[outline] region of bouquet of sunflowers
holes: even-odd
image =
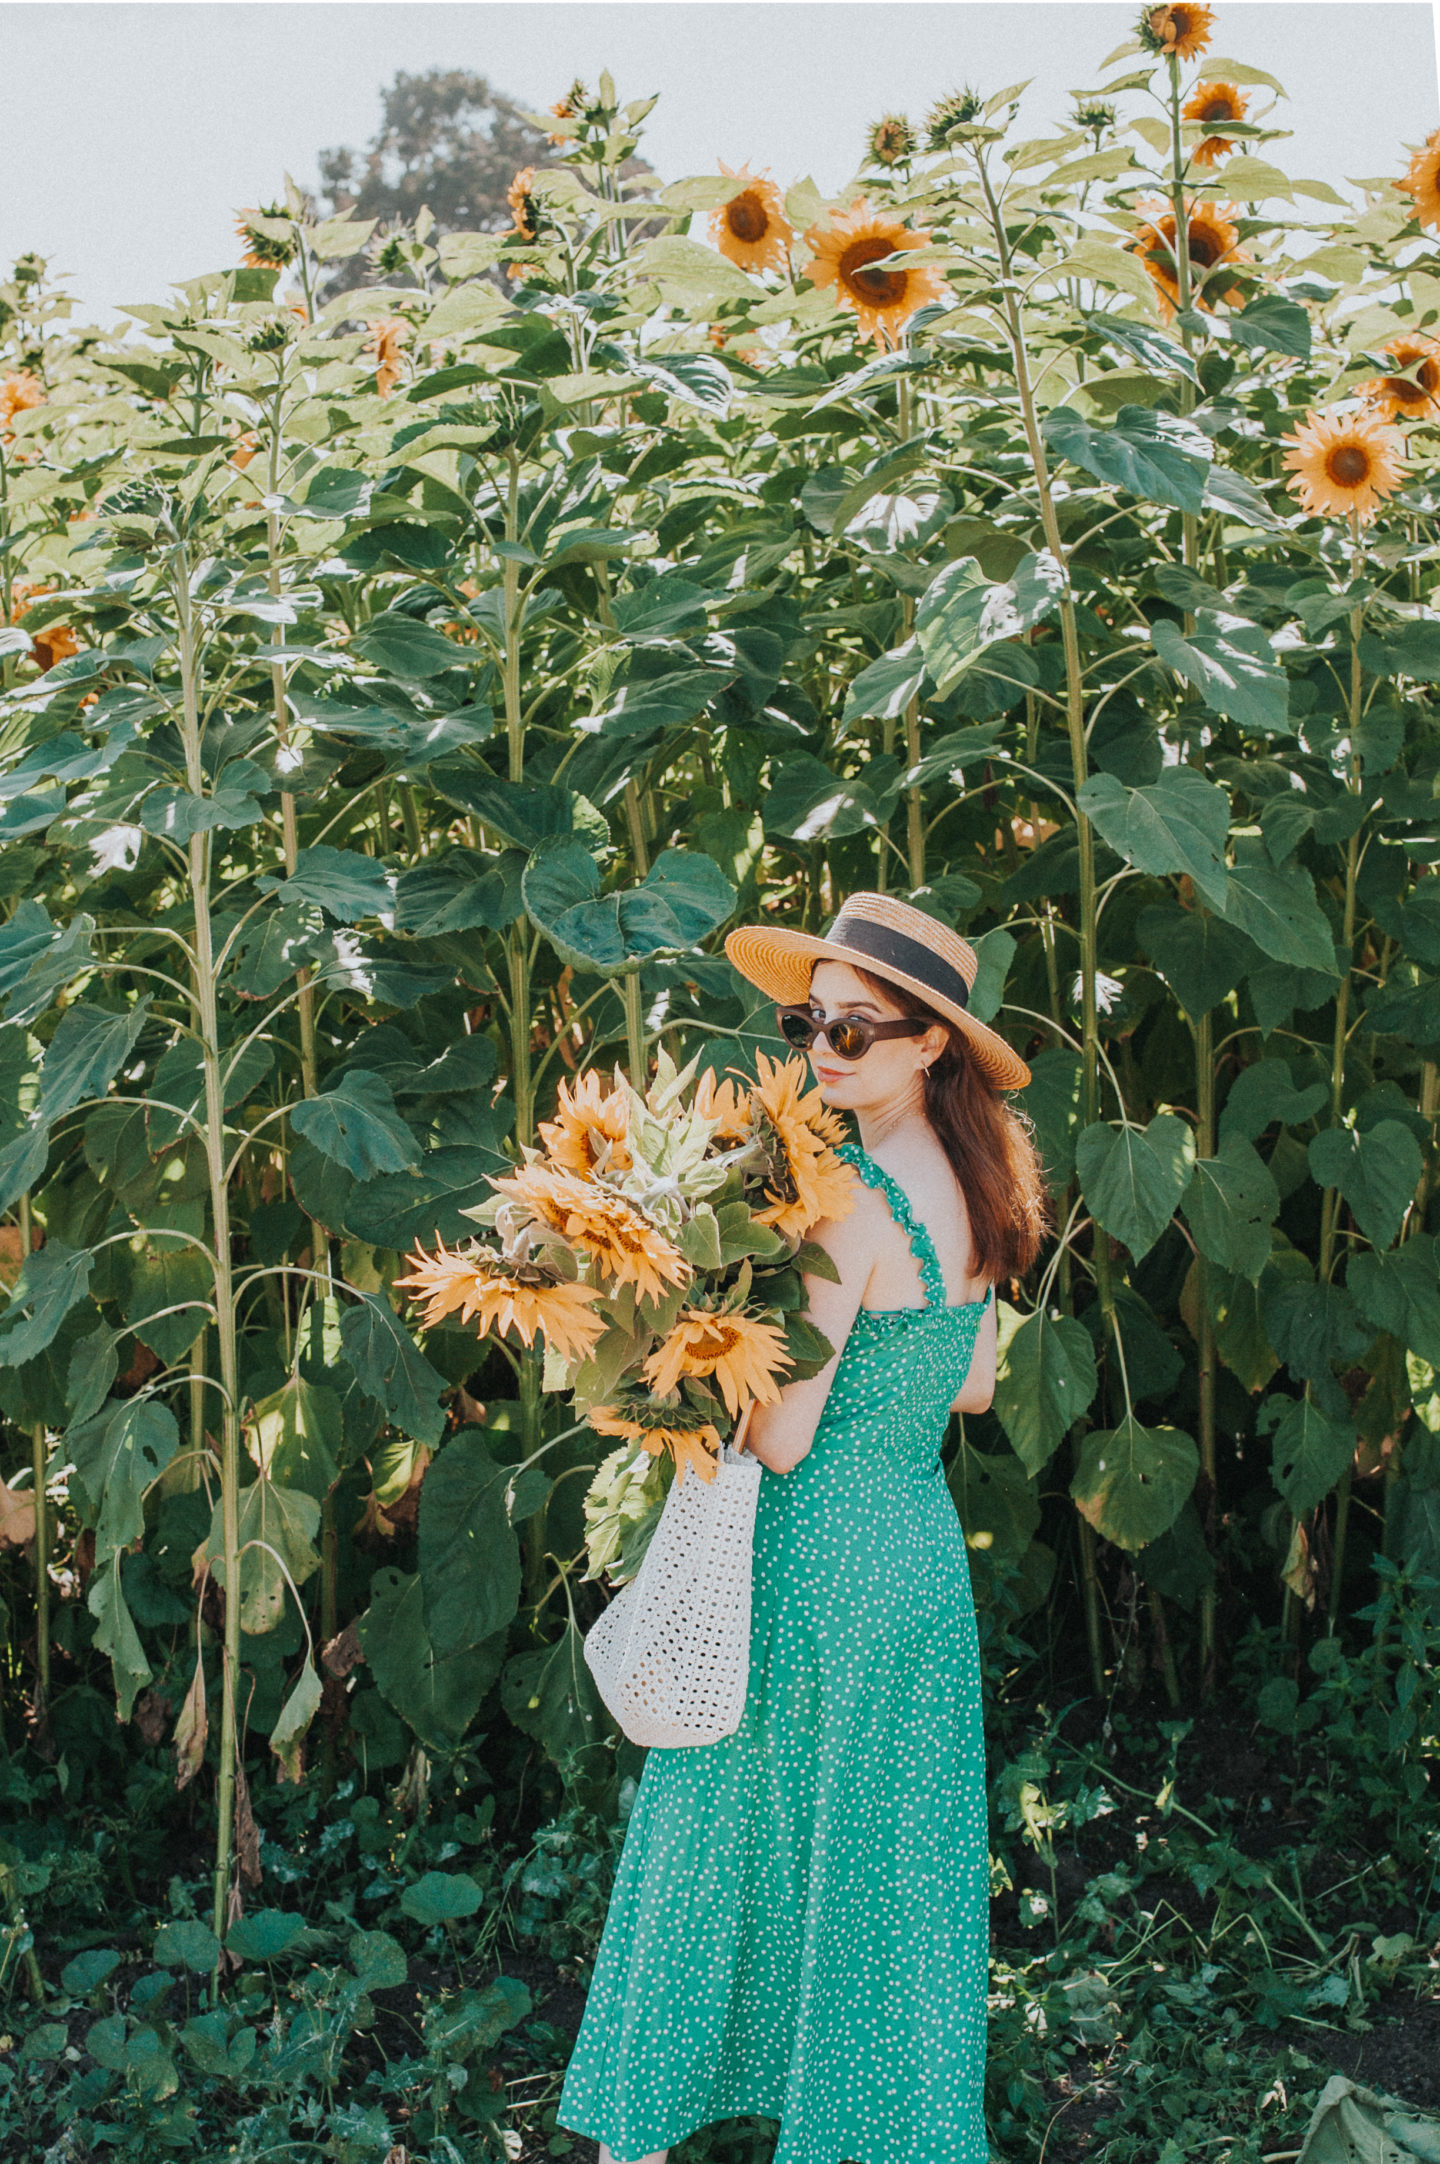
[[[453,1314],[531,1346],[538,1332],[544,1344],[543,1387],[567,1393],[578,1417],[620,1444],[601,1463],[586,1499],[588,1577],[623,1584],[636,1575],[672,1480],[687,1466],[713,1480],[723,1437],[733,1436],[750,1404],[777,1401],[781,1384],[819,1372],[834,1349],[805,1318],[801,1272],[834,1277],[832,1261],[806,1234],[821,1218],[846,1216],[854,1204],[857,1174],[835,1151],[844,1124],[805,1083],[804,1059],[774,1061],[760,1051],[754,1085],[697,1073],[698,1057],[680,1071],[663,1048],[643,1097],[617,1066],[611,1086],[593,1069],[560,1086],[558,1109],[514,1173],[490,1180],[495,1195],[465,1213],[494,1237],[409,1257],[413,1274],[396,1282],[416,1293],[427,1326]]]

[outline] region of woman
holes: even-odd
[[[884,895],[850,896],[824,938],[756,925],[731,931],[725,949],[737,970],[778,1001],[786,1038],[807,1047],[824,1101],[855,1116],[861,1141],[840,1146],[860,1176],[854,1211],[811,1231],[837,1275],[806,1275],[810,1316],[835,1349],[825,1369],[754,1410],[747,1444],[767,1469],[756,1511],[750,1681],[740,1728],[710,1745],[650,1750],[632,1807],[585,2014],[559,2102],[560,2124],[600,2139],[599,2164],[664,2164],[669,2145],[717,2119],[758,2113],[781,2121],[775,2164],[986,2164],[983,2106],[989,1895],[985,1764],[977,1635],[965,1543],[939,1460],[950,1413],[989,1405],[997,1367],[994,1285],[1028,1269],[1045,1230],[1045,1185],[1026,1127],[999,1094],[1029,1082],[1027,1066],[967,1009],[978,958],[966,941],[921,911]]]

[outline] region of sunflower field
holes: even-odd
[[[1381,1875],[1335,1911],[1375,1924],[1341,1963],[1301,1884],[1205,1820],[1192,1885],[1212,1920],[1184,2009],[1202,2052],[1436,1972],[1440,1610],[1440,486],[1440,132],[1350,189],[1285,170],[1282,84],[1216,48],[1209,8],[1156,6],[1045,134],[1021,135],[1018,83],[880,119],[841,198],[744,168],[664,183],[638,158],[649,100],[575,85],[544,118],[555,166],[516,175],[505,232],[315,220],[299,192],[241,213],[237,260],[130,311],[130,335],[86,331],[33,255],[0,284],[0,2023],[0,2122],[17,2157],[175,2154],[443,2160],[569,2153],[545,2110],[561,2031],[535,2015],[525,1958],[581,1981],[641,1754],[616,1735],[580,1651],[607,1591],[587,1566],[587,1498],[618,1431],[575,1419],[520,1294],[475,1317],[417,1305],[415,1274],[542,1137],[620,1139],[590,1072],[646,1086],[694,1061],[784,1159],[774,1013],[722,954],[733,921],[823,929],[849,890],[893,892],[962,931],[981,957],[973,1008],[1024,1052],[1056,1226],[1032,1281],[1003,1286],[994,1411],[953,1421],[946,1468],[969,1547],[998,1753],[991,1858],[1012,1946],[992,2010],[993,2128],[1028,2157],[1069,2075],[1036,2068],[1036,2007],[1098,2065],[1117,2042],[1112,1956],[1138,1942],[1135,1842],[1067,1905],[1054,1837],[1116,1811],[1126,1766],[1168,1825],[1183,1737],[1230,1699],[1250,1707],[1292,1777],[1323,1733],[1326,1796],[1296,1835]],[[1060,1706],[1103,1712],[1086,1780],[1061,1776]],[[422,1984],[405,2046],[374,2046],[376,2010]],[[1280,2131],[1246,2107],[1214,2155],[1247,2160]],[[1114,2156],[1196,2155],[1161,2113]],[[1269,1903],[1265,1962],[1225,1936],[1252,1904]],[[1155,1766],[1120,1739],[1144,1706],[1163,1721]],[[1064,1910],[1084,1959],[1054,1976]],[[788,1314],[789,1371],[814,1349]]]

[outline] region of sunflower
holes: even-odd
[[[387,398],[400,377],[404,335],[409,327],[402,318],[387,318],[373,321],[367,326],[370,334],[365,349],[373,355],[377,363],[376,380],[378,393],[383,398]]]
[[[834,285],[838,304],[855,310],[862,335],[871,337],[877,345],[895,344],[898,332],[921,306],[944,299],[947,289],[942,274],[932,267],[886,267],[886,257],[929,246],[931,233],[911,230],[888,213],[872,211],[863,198],[856,198],[849,211],[834,213],[828,230],[813,225],[804,236],[815,256],[805,275],[816,287]]]
[[[1169,0],[1169,4],[1153,7],[1143,12],[1137,31],[1143,45],[1151,52],[1185,61],[1199,56],[1209,45],[1214,22],[1214,10],[1196,0]]]
[[[692,1268],[669,1239],[636,1206],[616,1190],[561,1168],[550,1167],[536,1160],[507,1177],[493,1180],[492,1186],[524,1204],[539,1219],[597,1262],[604,1274],[618,1284],[634,1283],[641,1298],[659,1301],[668,1285],[685,1285]]]
[[[1382,350],[1393,357],[1398,373],[1372,379],[1360,386],[1361,393],[1384,420],[1440,416],[1440,342],[1418,333],[1404,333],[1389,341]]]
[[[1416,218],[1420,224],[1440,229],[1440,129],[1436,129],[1410,160],[1405,177],[1398,186],[1413,198]]]
[[[658,1396],[673,1393],[682,1375],[716,1378],[731,1418],[738,1418],[743,1403],[751,1399],[764,1403],[778,1402],[781,1391],[775,1377],[779,1367],[792,1365],[783,1332],[776,1326],[740,1311],[715,1312],[685,1307],[660,1346],[644,1361],[643,1375]]]
[[[723,1143],[738,1141],[749,1132],[752,1113],[752,1101],[749,1093],[729,1077],[717,1082],[713,1068],[706,1068],[699,1078],[693,1108],[703,1117],[717,1122],[716,1138]]]
[[[534,166],[517,171],[507,191],[506,200],[512,213],[513,229],[525,241],[534,242],[538,237],[538,212],[532,193],[536,175]]]
[[[586,1357],[606,1327],[604,1318],[594,1312],[593,1304],[601,1295],[598,1287],[567,1280],[552,1281],[530,1267],[518,1272],[507,1269],[492,1251],[481,1248],[469,1253],[446,1250],[442,1240],[433,1256],[420,1251],[407,1257],[415,1274],[395,1280],[396,1285],[424,1295],[423,1323],[431,1328],[448,1314],[458,1312],[462,1321],[475,1320],[479,1334],[516,1332],[525,1346],[531,1345],[538,1327],[550,1347],[567,1360]]]
[[[592,1069],[586,1069],[570,1084],[560,1081],[555,1119],[538,1123],[540,1136],[553,1164],[589,1178],[599,1166],[620,1171],[629,1170],[632,1160],[627,1142],[629,1102],[620,1091],[607,1092],[601,1077]]]
[[[757,272],[769,269],[784,275],[789,266],[789,250],[795,234],[784,212],[783,198],[777,185],[766,176],[753,174],[748,167],[733,169],[720,160],[721,173],[745,183],[738,193],[710,214],[710,235],[713,243],[724,256],[744,272]]]
[[[255,430],[236,431],[234,446],[229,456],[228,463],[237,470],[243,471],[257,454],[260,448],[260,437]]]
[[[1238,228],[1229,218],[1237,209],[1233,203],[1220,204],[1186,196],[1185,205],[1192,302],[1201,308],[1212,309],[1215,293],[1206,293],[1206,277],[1221,264],[1252,262],[1251,252],[1240,246]],[[1162,199],[1150,199],[1136,205],[1144,220],[1132,242],[1125,244],[1142,255],[1156,287],[1166,322],[1178,310],[1180,296],[1177,276],[1176,221],[1173,208]],[[1217,296],[1234,305],[1243,298],[1238,288],[1228,287]]]
[[[689,1413],[685,1407],[660,1405],[653,1402],[644,1408],[638,1402],[628,1407],[602,1406],[592,1408],[585,1417],[598,1433],[641,1444],[653,1457],[669,1449],[679,1476],[689,1464],[699,1477],[708,1482],[715,1477],[722,1440],[713,1424]]]
[[[972,124],[981,116],[984,102],[978,91],[967,86],[940,99],[928,114],[925,124],[926,146],[931,152],[939,152],[948,147],[952,131],[958,127]]]
[[[0,429],[8,433],[8,425],[17,413],[35,408],[45,402],[46,392],[40,380],[30,371],[23,370],[6,376],[0,382]]]
[[[905,115],[887,114],[871,128],[868,139],[868,154],[871,162],[887,168],[906,162],[914,157],[919,146],[915,129]]]
[[[584,84],[577,78],[572,83],[568,91],[549,108],[552,115],[563,122],[580,120],[585,114],[591,103],[590,93]],[[562,144],[572,139],[574,130],[563,128],[559,131],[547,134],[547,140],[553,144]]]
[[[1215,128],[1245,120],[1249,101],[1237,85],[1221,81],[1200,83],[1182,108],[1182,117]],[[1219,134],[1208,135],[1197,144],[1192,154],[1192,163],[1199,167],[1210,168],[1236,148],[1236,142]]]
[[[247,246],[242,259],[243,266],[279,268],[289,264],[296,254],[296,243],[294,237],[279,239],[258,230],[250,221],[260,218],[267,220],[281,220],[289,218],[286,207],[278,203],[265,206],[244,208],[236,213],[235,235]]]
[[[1381,502],[1395,491],[1403,477],[1403,434],[1376,416],[1362,413],[1309,414],[1296,430],[1280,439],[1288,445],[1283,461],[1294,473],[1288,485],[1308,514],[1348,516],[1362,522],[1373,518]]]
[[[53,621],[30,633],[32,657],[43,673],[79,651],[79,639],[70,625]],[[12,585],[11,622],[17,625],[32,606],[55,591],[54,584],[20,580]]]
[[[751,1097],[774,1138],[780,1161],[766,1182],[769,1203],[754,1215],[787,1238],[807,1233],[821,1218],[847,1216],[854,1205],[857,1177],[852,1167],[834,1154],[834,1145],[843,1139],[844,1125],[839,1115],[824,1105],[818,1087],[801,1094],[806,1065],[800,1058],[779,1063],[757,1052],[758,1080]]]

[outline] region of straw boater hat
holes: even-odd
[[[725,953],[738,971],[778,1003],[801,1006],[808,998],[812,968],[818,960],[834,959],[857,964],[917,994],[961,1032],[978,1067],[997,1090],[1023,1089],[1031,1080],[1030,1069],[999,1035],[969,1014],[968,1003],[979,965],[975,949],[950,928],[921,910],[884,894],[862,891],[849,895],[824,937],[778,927],[745,924],[726,936]]]

